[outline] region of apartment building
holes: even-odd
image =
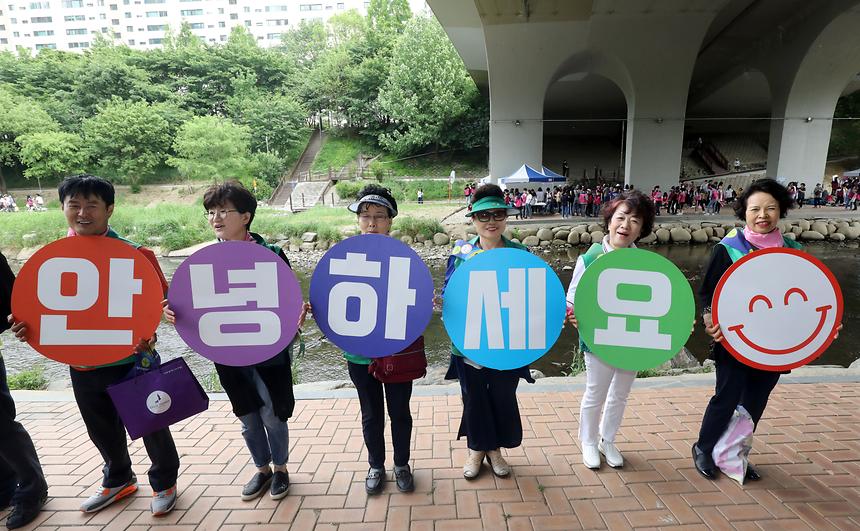
[[[15,51],[19,46],[36,52],[42,49],[82,51],[90,47],[96,33],[112,35],[116,41],[124,43],[134,49],[151,49],[161,46],[168,27],[175,30],[186,20],[194,33],[208,43],[226,42],[233,26],[243,25],[255,36],[261,46],[274,46],[280,42],[281,34],[305,20],[327,21],[331,16],[353,9],[365,14],[369,0],[44,0],[40,1],[0,0],[0,50]]]

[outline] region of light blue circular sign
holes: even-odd
[[[443,319],[445,327],[456,349],[481,366],[502,370],[520,368],[533,362],[545,354],[559,338],[566,312],[565,292],[557,275],[542,259],[526,251],[509,248],[486,251],[473,256],[460,266],[451,277],[444,292]]]

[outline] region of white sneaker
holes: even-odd
[[[623,459],[622,455],[615,446],[614,443],[603,440],[601,440],[598,446],[599,452],[604,455],[605,458],[608,465],[614,468],[619,468],[623,466]]]
[[[485,453],[482,451],[476,451],[469,449],[469,453],[466,460],[463,470],[463,474],[466,479],[471,479],[475,478],[479,475],[482,463]]]
[[[486,452],[486,457],[495,475],[499,477],[505,477],[509,476],[511,472],[511,468],[502,455],[499,449]]]
[[[587,445],[583,444],[582,447],[583,462],[587,468],[596,470],[600,468],[601,464],[600,452],[597,445]]]

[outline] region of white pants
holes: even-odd
[[[608,442],[613,442],[621,424],[629,393],[637,372],[618,369],[607,364],[590,352],[584,352],[584,356],[586,368],[586,390],[581,403],[579,436],[583,445],[597,445],[601,437]],[[603,414],[601,422],[601,411]]]

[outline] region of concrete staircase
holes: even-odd
[[[324,133],[317,129],[312,134],[304,151],[289,177],[283,179],[274,192],[271,199],[270,204],[277,207],[286,208],[290,207],[290,199],[297,188],[300,181],[309,180],[310,172],[314,160],[321,149]],[[303,191],[306,197],[308,197],[308,191]],[[300,200],[298,204],[302,204]]]
[[[328,180],[323,181],[317,181],[301,182],[297,183],[290,196],[285,207],[293,212],[300,212],[311,208],[319,203],[329,184]]]

